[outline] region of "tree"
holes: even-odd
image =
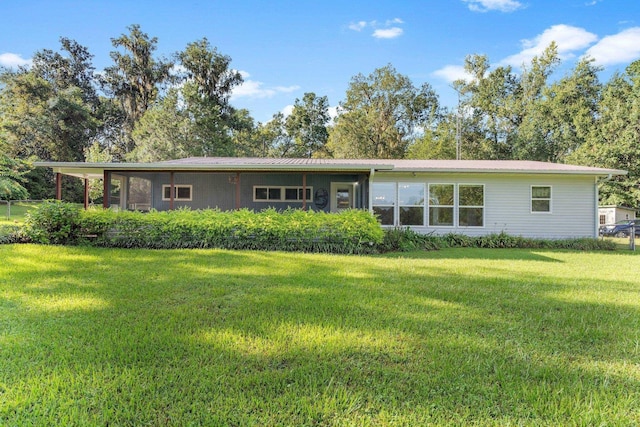
[[[330,118],[328,110],[329,106],[328,100],[326,96],[318,97],[313,93],[305,93],[302,100],[296,98],[292,112],[286,119],[285,127],[288,134],[294,141],[294,146],[288,154],[291,157],[311,157],[315,154],[321,155],[327,142],[329,133],[327,128]]]
[[[628,170],[628,175],[615,177],[611,181],[603,182],[600,186],[601,203],[640,207],[640,138],[640,59],[627,66],[626,73],[614,75],[604,87],[594,128],[589,134],[585,143],[569,156],[569,160],[576,163],[600,167]]]
[[[26,181],[24,176],[28,171],[28,167],[25,161],[12,159],[4,154],[0,152],[0,199],[5,200],[15,200],[26,199],[28,196],[28,191],[22,184]]]
[[[266,123],[258,126],[259,139],[263,142],[263,151],[266,157],[273,157],[277,158],[286,157],[294,157],[295,147],[295,140],[288,134],[286,127],[286,119],[283,113],[280,112],[273,115],[272,120]]]
[[[86,148],[84,153],[86,162],[97,163],[108,163],[113,161],[113,157],[108,149],[104,148],[96,141],[91,146]],[[96,202],[103,197],[104,190],[103,179],[92,179],[88,181],[89,198],[92,204],[98,203]]]
[[[429,128],[409,146],[406,157],[410,159],[456,159],[456,130],[458,123],[457,112],[451,112],[443,111],[440,118],[433,129]]]
[[[25,159],[34,156],[42,160],[75,161],[83,159],[83,150],[96,135],[99,123],[94,114],[98,107],[98,100],[93,83],[93,68],[90,55],[86,48],[71,39],[61,38],[62,50],[65,55],[47,49],[37,52],[34,56],[32,69],[21,68],[16,71],[6,70],[0,74],[0,82],[3,86],[0,90],[0,123],[9,147],[9,154],[14,157]]]
[[[195,85],[196,92],[201,98],[221,107],[222,112],[227,114],[226,110],[229,106],[229,98],[234,88],[243,82],[241,74],[237,71],[230,68],[231,58],[230,56],[220,54],[215,47],[212,47],[207,39],[203,39],[188,44],[184,51],[178,53],[177,57],[185,71],[187,84]]]
[[[437,116],[439,107],[437,96],[427,83],[420,88],[415,88],[409,78],[398,73],[391,65],[376,70],[368,76],[360,74],[352,78],[346,93],[346,100],[340,104],[340,112],[331,131],[328,146],[335,157],[369,158],[403,158],[409,145],[418,135],[419,128],[429,128]]]
[[[111,38],[112,45],[116,48],[122,48],[124,52],[112,51],[110,55],[115,65],[106,68],[101,83],[104,90],[117,99],[124,113],[124,140],[120,141],[117,148],[117,154],[122,158],[134,148],[131,136],[135,126],[145,113],[153,104],[160,91],[160,85],[171,81],[172,61],[156,59],[152,56],[157,48],[157,37],[150,38],[146,33],[142,32],[139,25],[132,25],[128,27],[129,35],[124,34],[117,38]]]
[[[194,156],[231,156],[236,154],[235,132],[247,132],[247,126],[252,127],[253,123],[246,120],[247,111],[239,113],[229,104],[229,98],[234,87],[242,82],[242,77],[238,72],[230,69],[230,57],[219,54],[205,39],[188,44],[185,50],[175,55],[185,71],[182,85],[171,89],[163,96],[159,97],[137,122],[132,137],[135,148],[126,158],[130,160],[147,161],[165,160],[179,157]]]
[[[562,162],[571,153],[583,144],[593,125],[596,116],[601,87],[597,75],[600,69],[588,58],[580,61],[570,74],[551,84],[548,80],[560,62],[556,45],[553,41],[541,55],[534,57],[529,64],[524,64],[521,75],[516,75],[509,66],[491,69],[487,56],[471,55],[465,60],[465,70],[473,77],[468,81],[460,81],[456,83],[462,95],[464,109],[471,112],[470,134],[465,132],[465,138],[473,137],[473,143],[467,145],[465,154],[474,158],[493,159],[523,159],[556,162]]]
[[[172,89],[145,113],[134,130],[132,137],[135,142],[135,148],[127,155],[128,160],[143,162],[150,162],[168,160],[196,155],[203,155],[203,153],[191,153],[190,146],[192,142],[191,130],[193,124],[181,105],[179,89]]]
[[[514,157],[553,162],[564,162],[566,157],[583,145],[595,125],[602,88],[597,75],[601,68],[593,66],[593,61],[587,58],[579,61],[571,73],[550,85],[543,88],[540,92],[540,96],[528,105],[518,130],[518,136],[514,151]]]
[[[66,52],[66,56],[48,49],[44,49],[34,54],[33,63],[31,70],[35,75],[47,81],[51,84],[54,91],[60,91],[75,87],[79,88],[82,93],[82,99],[84,103],[97,107],[99,100],[95,87],[96,83],[94,73],[95,69],[92,64],[93,55],[89,53],[88,49],[75,41],[61,36],[60,40],[62,52]]]

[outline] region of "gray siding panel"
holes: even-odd
[[[236,187],[234,181],[236,174],[232,172],[220,173],[185,173],[175,172],[174,177],[174,185],[192,185],[192,201],[174,201],[174,208],[186,207],[197,209],[217,208],[221,210],[233,210],[236,206]],[[289,201],[285,202],[253,202],[253,186],[302,186],[302,173],[240,173],[240,207],[258,211],[272,207],[281,210],[288,208],[302,208],[302,202]],[[359,207],[366,206],[362,202],[365,198],[363,190],[365,180],[363,176],[348,174],[335,175],[331,174],[315,174],[307,173],[306,185],[314,190],[324,189],[329,193],[332,182],[359,182],[355,196]],[[162,186],[170,184],[170,173],[152,173],[144,176],[152,181],[152,206],[158,210],[169,210],[169,201],[162,201]],[[311,210],[319,210],[313,201],[307,204],[307,208]],[[329,211],[329,204],[323,210]]]

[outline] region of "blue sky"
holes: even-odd
[[[492,65],[512,64],[517,70],[555,39],[564,64],[556,73],[559,77],[571,69],[576,60],[588,53],[605,69],[600,76],[604,83],[614,71],[623,71],[628,64],[640,57],[640,0],[427,0],[268,1],[246,0],[222,1],[192,0],[173,1],[125,0],[0,0],[0,66],[27,64],[34,52],[45,48],[59,50],[59,37],[69,37],[87,47],[95,55],[94,64],[99,71],[110,64],[111,39],[127,32],[127,25],[139,24],[144,32],[158,39],[158,55],[167,57],[185,47],[187,43],[206,37],[222,53],[232,57],[232,67],[243,72],[245,84],[234,92],[232,104],[239,108],[247,108],[256,120],[266,122],[276,112],[285,111],[308,91],[327,97],[333,107],[342,101],[351,78],[359,73],[367,75],[377,68],[391,63],[399,73],[409,76],[416,87],[426,82],[433,86],[444,105],[454,105],[456,97],[449,83],[460,76],[465,56],[476,53],[487,54]]]

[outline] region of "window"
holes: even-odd
[[[192,185],[174,185],[174,201],[192,201]],[[163,185],[162,188],[163,193],[162,200],[167,201],[171,199],[171,185]]]
[[[306,187],[306,190],[301,187],[268,186],[254,186],[254,201],[259,202],[264,202],[273,201],[277,202],[292,201],[302,201],[304,196],[306,196],[306,201],[312,202],[313,187]]]
[[[458,214],[459,212],[458,222],[460,227],[482,227],[484,224],[484,185],[466,185],[460,184],[458,188]]]
[[[399,220],[399,225],[411,225],[424,226],[424,220],[425,185],[420,183],[398,183],[398,190]]]
[[[551,213],[551,186],[531,186],[531,213]]]
[[[429,184],[429,226],[454,226],[454,184]]]
[[[606,223],[606,215],[602,214],[603,215],[599,215],[599,225],[605,225]]]
[[[392,182],[374,182],[372,186],[372,203],[373,213],[375,214],[382,225],[394,225],[394,209],[396,198],[396,183]]]

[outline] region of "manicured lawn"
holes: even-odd
[[[206,250],[155,251],[8,245],[0,249],[0,425],[267,425],[586,425],[638,425],[640,416],[640,255],[631,252],[595,253],[552,251],[458,249],[388,256],[340,256]]]
[[[12,202],[9,208],[4,200],[0,204],[0,224],[7,224],[20,223],[24,222],[26,213],[30,210],[38,206],[40,202]]]

